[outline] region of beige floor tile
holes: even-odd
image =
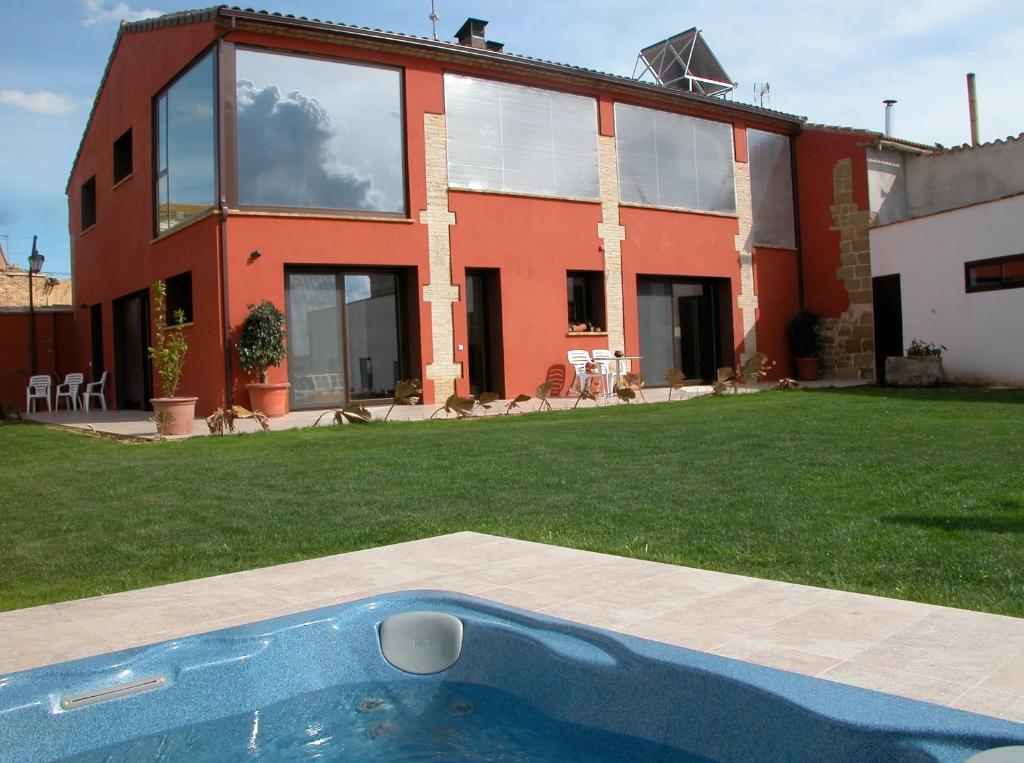
[[[834,658],[768,643],[760,643],[753,641],[732,641],[710,649],[712,653],[739,660],[807,675],[816,675],[832,668],[839,664],[840,660]]]
[[[4,638],[0,647],[0,676],[8,673],[104,653],[113,649],[110,643],[77,627],[55,628],[48,626],[23,629],[16,632],[16,638]]]
[[[848,594],[840,594],[821,604],[754,631],[750,635],[751,640],[833,658],[839,661],[845,660],[921,621],[934,611],[934,607],[914,603]]]
[[[975,687],[958,698],[952,703],[953,707],[973,712],[1011,720],[1020,723],[1024,723],[1024,695],[1014,694]]]
[[[55,628],[66,627],[70,622],[67,617],[62,614],[59,608],[51,605],[45,605],[0,613],[0,634],[6,634],[28,629],[50,627]]]
[[[967,687],[963,684],[943,680],[934,677],[897,670],[887,666],[882,666],[858,659],[846,661],[820,674],[820,678],[942,705],[948,705],[963,693]]]
[[[611,630],[619,630],[630,621],[614,610],[572,602],[565,602],[561,601],[553,605],[539,610],[544,614],[586,625]]]
[[[531,611],[539,611],[547,607],[555,606],[560,602],[557,598],[540,592],[512,587],[493,587],[476,594],[481,598],[509,606]]]
[[[997,668],[982,681],[978,688],[1000,691],[1024,696],[1024,652],[1017,654],[1005,663]]]
[[[979,683],[1021,651],[1024,640],[1024,619],[1006,617],[962,610],[936,608],[934,612],[888,639],[860,653],[857,661],[871,663],[883,669],[902,670],[970,686]]]
[[[721,635],[692,627],[692,624],[648,619],[629,623],[616,629],[627,634],[650,640],[701,651],[709,651],[726,642]]]

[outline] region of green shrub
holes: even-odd
[[[268,367],[279,366],[285,354],[285,315],[267,299],[256,305],[249,305],[250,311],[243,323],[236,346],[242,368],[257,375],[261,383],[268,383]]]

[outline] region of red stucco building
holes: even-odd
[[[510,396],[533,390],[570,349],[623,349],[655,385],[669,366],[681,367],[690,379],[705,379],[746,352],[766,351],[778,376],[791,373],[784,329],[803,303],[829,319],[828,373],[870,378],[873,367],[870,266],[865,244],[869,219],[865,147],[887,140],[876,133],[807,126],[803,118],[672,88],[507,54],[478,33],[457,44],[238,9],[215,8],[122,25],[68,183],[79,366],[111,373],[111,402],[120,407],[144,407],[151,396],[149,286],[166,278],[172,305],[186,309],[190,347],[181,393],[199,396],[199,413],[248,397],[231,341],[251,304],[269,298],[287,314],[289,354],[270,381],[291,381],[292,407],[318,407],[387,396],[397,378],[422,377],[427,402],[486,389]]]

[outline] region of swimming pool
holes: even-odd
[[[0,676],[0,761],[281,761],[318,760],[799,761],[962,761],[985,748],[1024,744],[1024,726],[581,626],[442,591],[388,595],[136,649]]]

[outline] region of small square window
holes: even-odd
[[[132,131],[130,128],[116,140],[113,147],[113,183],[116,184],[127,177],[132,174],[133,168],[132,145]]]
[[[182,311],[184,315],[183,323],[193,323],[192,294],[192,284],[191,271],[186,272],[166,279],[166,294],[167,320],[170,325],[175,325],[178,321],[176,315],[178,310]]]
[[[85,230],[96,224],[96,188],[95,175],[81,185],[81,196],[80,200],[81,212],[81,230]]]
[[[568,315],[570,331],[601,331],[605,325],[605,301],[603,275],[600,271],[568,271],[567,277]]]

